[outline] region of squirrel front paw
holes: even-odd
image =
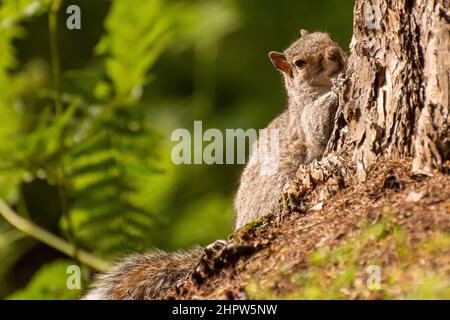
[[[224,240],[218,240],[213,243],[208,245],[204,250],[204,253],[206,257],[212,257],[216,255],[222,251],[222,250],[228,246],[229,242],[230,241]]]
[[[338,96],[342,89],[346,79],[346,77],[345,73],[340,73],[336,78],[332,80],[332,86],[331,91],[335,93]]]

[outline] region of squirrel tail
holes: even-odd
[[[168,253],[160,250],[150,251],[146,253],[133,255],[125,258],[116,265],[107,273],[99,275],[96,280],[93,287],[82,300],[136,300],[159,299],[170,293],[173,288],[181,281],[186,278],[195,267],[204,251],[201,247],[195,247],[189,251],[183,252]]]

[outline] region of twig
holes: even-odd
[[[38,226],[32,222],[22,217],[15,212],[0,198],[0,214],[13,226],[19,230],[32,237],[69,256],[73,258],[75,255],[75,246],[69,243],[57,236]],[[109,265],[107,262],[102,260],[83,250],[77,250],[77,257],[79,261],[98,271],[106,271]]]
[[[298,229],[298,231],[302,231],[313,227],[318,225],[324,222],[324,220],[322,220],[317,222],[301,227],[303,228]]]

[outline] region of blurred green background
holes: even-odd
[[[279,75],[272,67],[267,57],[269,50],[282,50],[297,38],[300,28],[329,32],[344,48],[348,48],[352,30],[353,1],[331,0],[326,1],[210,0],[183,1],[167,0],[83,0],[75,1],[1,0],[0,7],[0,197],[22,217],[106,261],[111,261],[130,252],[156,247],[168,250],[188,248],[194,244],[205,245],[232,232],[233,218],[232,202],[242,165],[173,165],[169,156],[175,143],[169,139],[175,128],[193,129],[193,120],[203,120],[203,128],[262,128],[283,109],[285,97]],[[80,297],[94,269],[13,228],[0,214],[0,298],[23,299],[71,299]],[[82,290],[70,290],[66,288],[67,265],[82,265]],[[66,8],[74,3],[81,8],[81,30],[68,30]]]

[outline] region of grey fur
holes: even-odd
[[[279,130],[279,162],[278,169],[270,175],[264,174],[261,170],[261,165],[265,159],[252,159],[261,156],[253,150],[248,163],[241,177],[240,185],[235,198],[236,224],[236,230],[249,222],[276,210],[279,198],[283,190],[295,177],[296,172],[300,165],[309,163],[322,156],[333,127],[333,122],[338,103],[338,96],[331,91],[332,81],[340,73],[344,71],[347,61],[344,51],[325,33],[310,33],[302,32],[303,37],[296,41],[282,54],[274,52],[270,54],[273,64],[282,71],[288,98],[288,108],[270,123],[267,129],[271,130],[275,129]],[[305,66],[301,69],[294,67],[296,60],[305,60]]]

